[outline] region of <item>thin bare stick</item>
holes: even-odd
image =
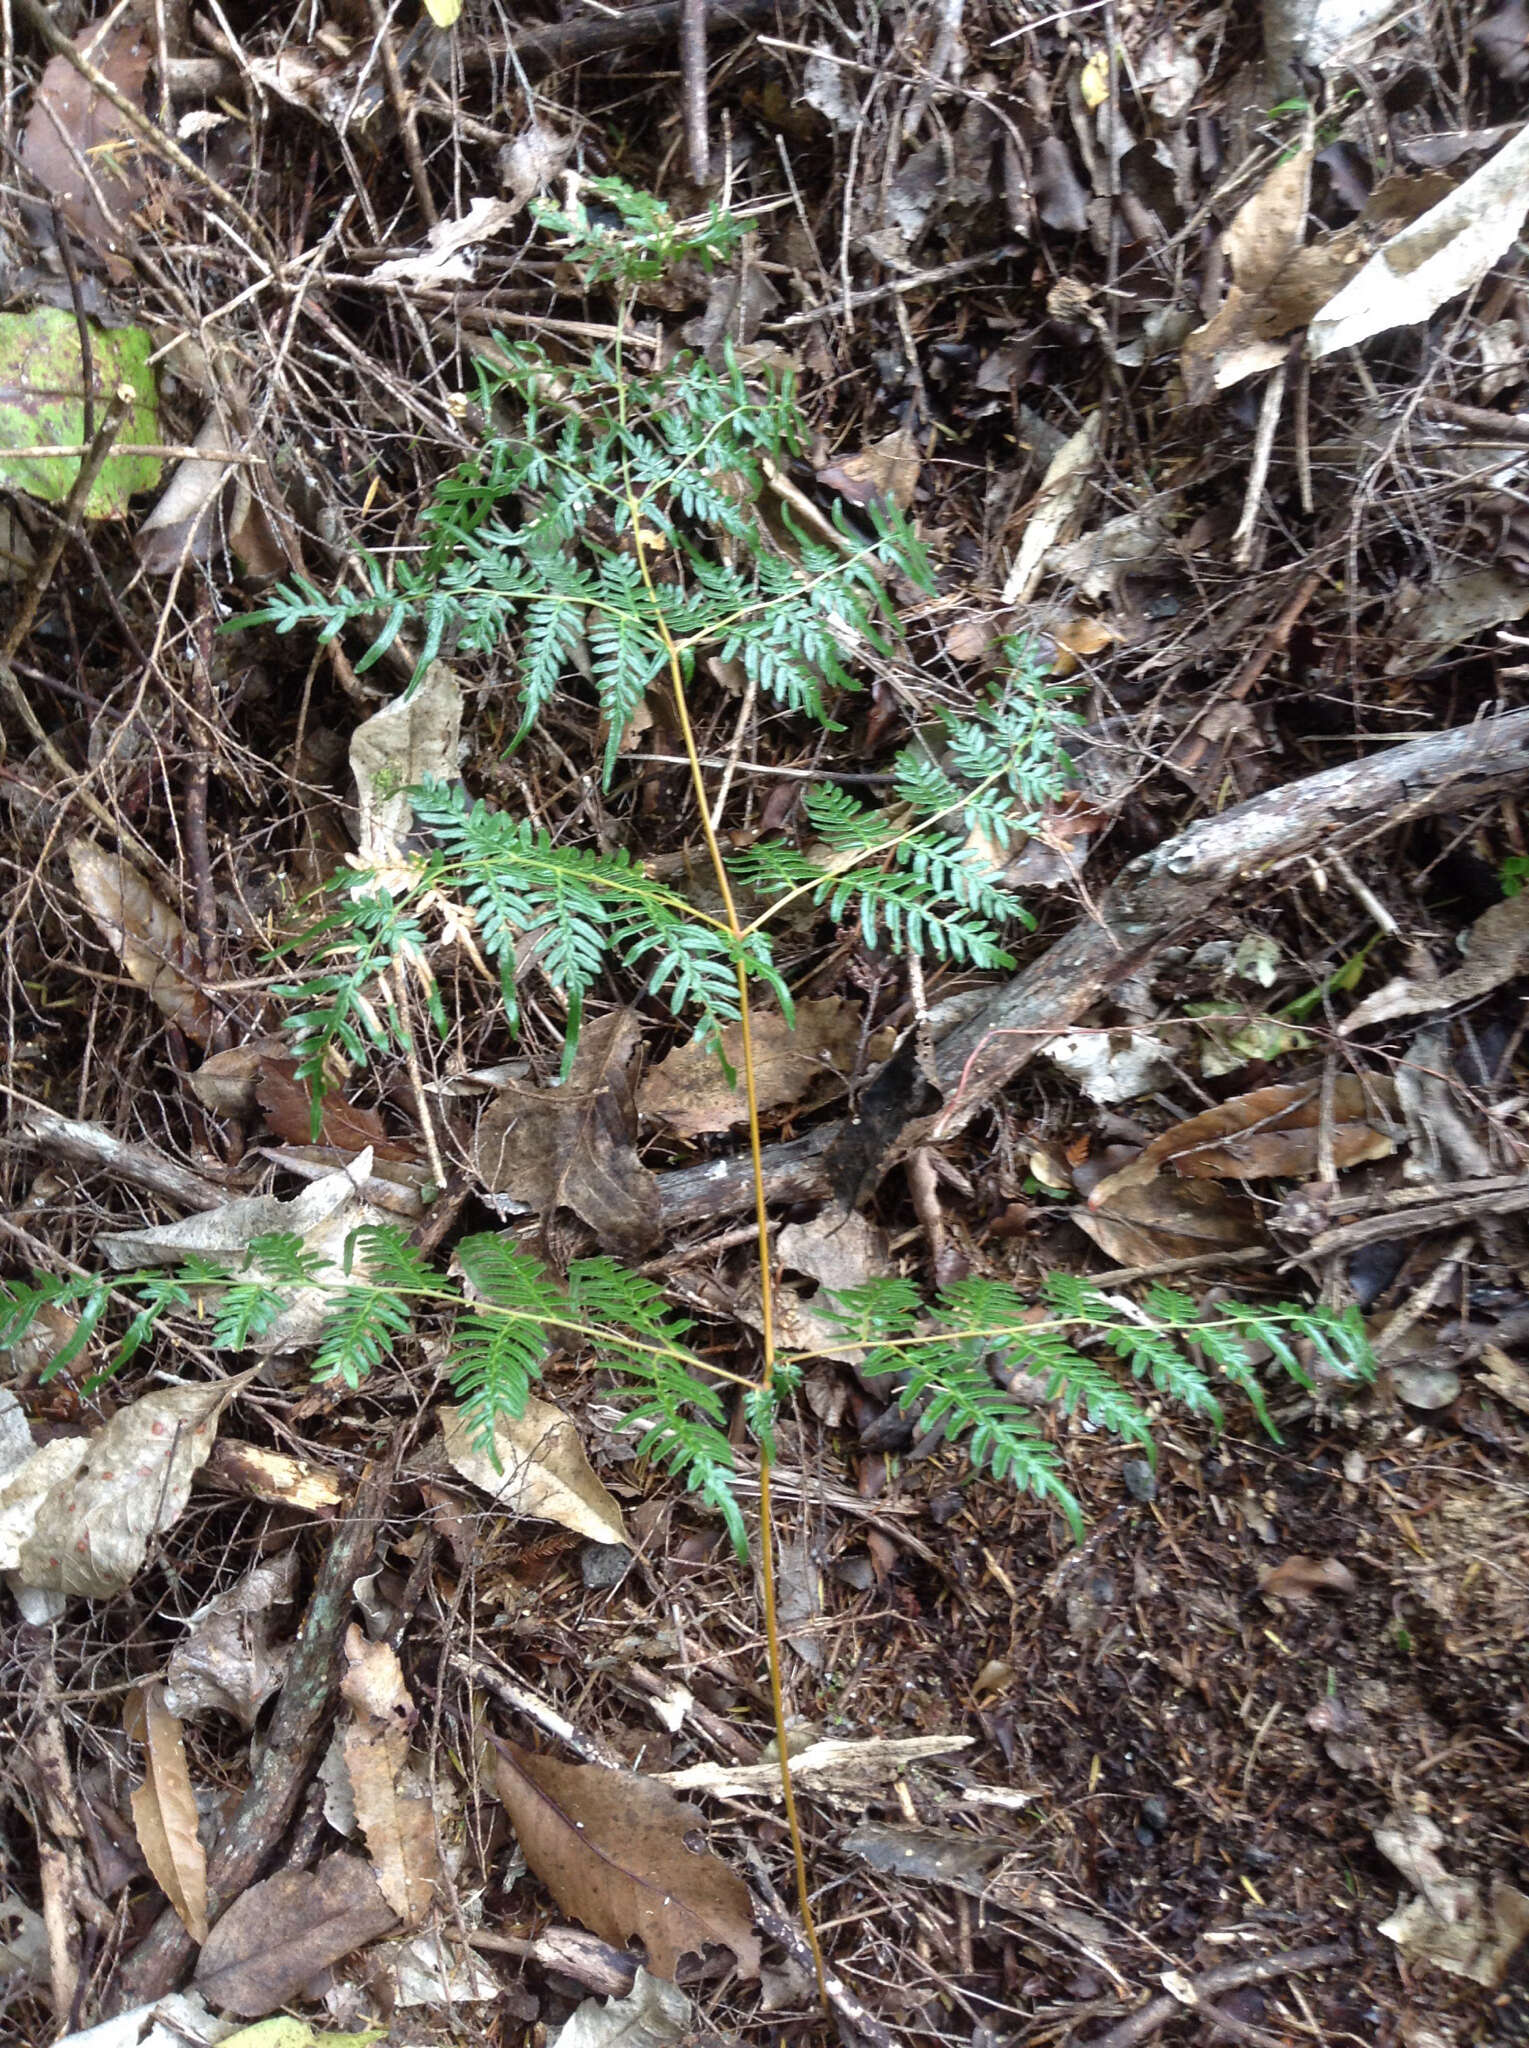
[[[710,180],[710,147],[708,123],[708,74],[706,0],[682,0],[680,24],[680,45],[685,129],[689,175],[694,185],[703,186]]]
[[[1209,1971],[1191,1981],[1194,2008],[1226,1992],[1332,1966],[1352,1959],[1352,1949],[1347,1942],[1339,1941],[1268,1957],[1228,1964]],[[1183,2015],[1189,2007],[1178,1996],[1163,1994],[1099,2039],[1087,2044],[1087,2048],[1134,2048],[1157,2033],[1174,2017]]]
[[[1242,512],[1233,540],[1233,558],[1238,567],[1247,567],[1251,562],[1259,509],[1267,481],[1275,435],[1282,408],[1288,373],[1286,364],[1282,363],[1271,373],[1264,389]]]

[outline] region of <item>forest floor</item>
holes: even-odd
[[[582,2003],[588,2042],[1281,2043],[1426,2048],[1529,2041],[1529,888],[1521,787],[1529,777],[1529,373],[1524,4],[1282,9],[995,0],[546,2],[543,18],[472,0],[453,24],[374,0],[319,6],[7,7],[0,177],[0,664],[5,1112],[0,1380],[0,2039],[38,2044],[131,2014],[92,2046],[206,2044],[285,2011],[281,2048],[372,2027],[394,2043],[543,2043]],[[509,952],[518,1027],[460,909],[354,975],[319,1117],[297,1034],[360,957],[302,947],[359,867],[422,856],[399,790],[430,772],[593,860],[620,856],[722,924],[670,676],[657,671],[612,715],[597,622],[559,642],[549,701],[521,735],[535,618],[477,636],[454,614],[431,668],[424,608],[324,613],[336,594],[407,584],[442,480],[474,470],[487,435],[554,438],[611,352],[647,405],[698,356],[747,410],[788,375],[802,431],[755,479],[772,546],[859,546],[900,515],[930,571],[874,570],[885,628],[827,644],[825,726],[715,637],[687,677],[701,781],[727,856],[774,834],[810,851],[809,791],[895,795],[896,757],[1017,689],[1071,761],[1007,845],[969,835],[1019,904],[1002,966],[802,898],[775,944],[797,1011],[758,1027],[766,1234],[786,1374],[770,1470],[784,1697],[797,1778],[810,1903],[831,1981],[821,2010],[778,1789],[750,1403],[724,1391],[767,1368],[743,1096],[632,964],[611,956],[590,983],[574,1125],[548,1106],[579,1006],[530,920]],[[149,1310],[145,1260],[337,1252],[333,1216],[384,1227],[472,1311],[475,1247],[502,1233],[551,1283],[608,1253],[689,1323],[751,1550],[741,1562],[715,1503],[639,1448],[610,1362],[570,1339],[540,1358],[540,1433],[509,1483],[452,1441],[453,1325],[440,1303],[332,1372],[293,1278],[276,1342],[257,1303],[236,1329],[205,1264]],[[1092,1279],[1112,1327],[1296,1305],[1293,1375],[1255,1346],[1270,1411],[1224,1384],[1217,1419],[1126,1347],[1152,1451],[1049,1383],[1022,1321],[969,1357],[1011,1396],[1082,1519],[984,1469],[818,1313],[836,1287],[993,1285],[1029,1305],[1059,1276]],[[690,1778],[670,1832],[591,1818],[623,1904],[524,1805],[543,1758]],[[617,524],[565,536],[681,585],[697,548]],[[712,1945],[686,1947],[669,1884],[712,1888]],[[623,283],[588,252],[651,229],[662,253]],[[491,392],[473,366],[520,346],[535,373]],[[1319,1341],[1346,1314],[1366,1364],[1344,1378]]]

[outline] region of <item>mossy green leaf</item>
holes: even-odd
[[[64,503],[79,471],[80,457],[30,455],[32,449],[81,446],[84,441],[84,375],[78,325],[72,313],[45,307],[23,314],[0,314],[0,482],[52,503]],[[137,395],[117,437],[121,445],[152,444],[159,440],[156,385],[151,364],[154,337],[141,326],[108,330],[91,326],[91,390],[98,421],[117,386],[127,383]],[[85,517],[99,519],[125,516],[131,496],[156,486],[163,466],[159,456],[113,454],[107,459],[85,502]]]

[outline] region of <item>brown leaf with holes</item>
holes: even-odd
[[[113,281],[125,282],[133,272],[121,253],[130,243],[130,217],[148,190],[142,144],[122,114],[62,55],[52,56],[44,68],[22,137],[21,154],[25,166],[64,219],[103,260]],[[90,25],[75,38],[75,47],[132,105],[143,108],[145,84],[152,59],[152,38],[143,20],[134,10],[102,33],[99,23]]]
[[[197,966],[196,949],[180,918],[163,903],[139,871],[120,856],[108,853],[89,839],[71,839],[67,849],[76,888],[84,905],[134,982],[148,991],[162,1014],[196,1044],[207,1044],[216,1020],[211,1004],[192,978]]]
[[[751,1021],[758,1099],[761,1110],[799,1102],[817,1080],[847,1075],[853,1063],[861,1032],[859,1008],[834,997],[797,1003],[794,1024],[777,1011],[756,1010]],[[732,1085],[714,1048],[689,1042],[675,1047],[643,1081],[636,1097],[643,1115],[663,1121],[680,1136],[692,1137],[723,1132],[747,1120],[747,1104],[743,1086],[741,1028],[733,1023],[722,1032],[722,1052],[735,1077]]]
[[[192,1939],[200,1945],[208,1936],[206,1854],[198,1834],[198,1811],[186,1760],[181,1723],[168,1707],[164,1685],[156,1683],[130,1692],[123,1720],[126,1734],[145,1748],[145,1780],[131,1795],[131,1808],[138,1841],[150,1871]]]
[[[584,1027],[568,1080],[559,1088],[537,1088],[511,1082],[487,1105],[479,1122],[475,1151],[476,1170],[485,1187],[544,1213],[560,1208],[571,1210],[593,1229],[603,1249],[628,1258],[648,1252],[661,1233],[656,1178],[639,1162],[635,1147],[637,1124],[634,1069],[641,1043],[641,1024],[635,1010],[616,1010]]]
[[[1116,1207],[1122,1190],[1144,1187],[1167,1169],[1185,1180],[1309,1177],[1318,1167],[1323,1088],[1315,1081],[1308,1084],[1271,1086],[1240,1095],[1171,1128],[1147,1146],[1138,1158],[1099,1184],[1089,1199],[1090,1210]],[[1395,1135],[1385,1114],[1395,1100],[1388,1080],[1346,1074],[1337,1078],[1333,1091],[1331,1140],[1334,1163],[1341,1170],[1360,1162],[1389,1156],[1395,1149]]]
[[[360,1857],[339,1853],[324,1858],[314,1872],[284,1870],[241,1893],[213,1928],[197,1964],[193,1983],[210,2005],[243,2017],[258,2018],[293,2000],[322,1971],[360,1947],[392,1931],[398,1923],[369,1866]]]
[[[651,1972],[672,1979],[680,1957],[715,1943],[731,1950],[745,1979],[760,1974],[760,1942],[753,1932],[750,1895],[744,1883],[718,1857],[687,1847],[686,1834],[701,1825],[701,1816],[654,1779],[593,1765],[572,1765],[496,1740],[496,1787],[530,1868],[565,1910],[607,1941],[622,1947],[634,1937],[643,1940]]]
[[[1154,1265],[1160,1261],[1247,1248],[1263,1241],[1257,1215],[1251,1203],[1215,1182],[1182,1182],[1157,1177],[1145,1185],[1116,1187],[1106,1204],[1068,1211],[1070,1217],[1117,1265]]]

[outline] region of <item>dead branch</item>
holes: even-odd
[[[1170,2019],[1196,2009],[1222,1993],[1324,1968],[1351,1959],[1353,1951],[1347,1942],[1339,1941],[1273,1956],[1224,1965],[1191,1980],[1188,1999],[1164,1993],[1096,2041],[1085,2044],[1085,2048],[1130,2048],[1156,2034]]]
[[[79,1166],[145,1188],[188,1212],[218,1209],[231,1199],[231,1190],[218,1185],[154,1147],[118,1139],[101,1124],[68,1119],[41,1105],[26,1106],[11,1143],[42,1150]]]
[[[512,39],[513,53],[529,76],[538,76],[604,55],[674,38],[680,27],[684,0],[655,0],[655,4],[630,8],[612,16],[594,16],[532,29]],[[791,0],[711,0],[705,10],[709,32],[744,31],[781,16],[790,17],[800,10]],[[486,43],[463,54],[468,69],[498,61],[504,54],[503,44]]]
[[[392,1484],[392,1468],[380,1463],[364,1471],[347,1519],[339,1524],[316,1580],[266,1737],[241,1804],[213,1852],[208,1865],[209,1908],[213,1921],[255,1881],[292,1819],[317,1754],[336,1691],[336,1667],[340,1638],[351,1617],[354,1581],[367,1566]],[[195,1945],[173,1909],[168,1907],[120,1972],[107,2008],[115,2014],[156,1999],[173,1987]]]
[[[1264,793],[1217,817],[1203,820],[1130,863],[1099,901],[1095,919],[1079,925],[996,993],[984,1011],[952,1032],[937,1049],[938,1072],[948,1100],[944,1110],[905,1131],[903,1143],[950,1137],[1021,1070],[1049,1038],[1075,1022],[1111,988],[1223,901],[1230,889],[1300,854],[1343,846],[1447,806],[1461,808],[1513,788],[1529,777],[1529,711],[1520,711],[1424,737]]]

